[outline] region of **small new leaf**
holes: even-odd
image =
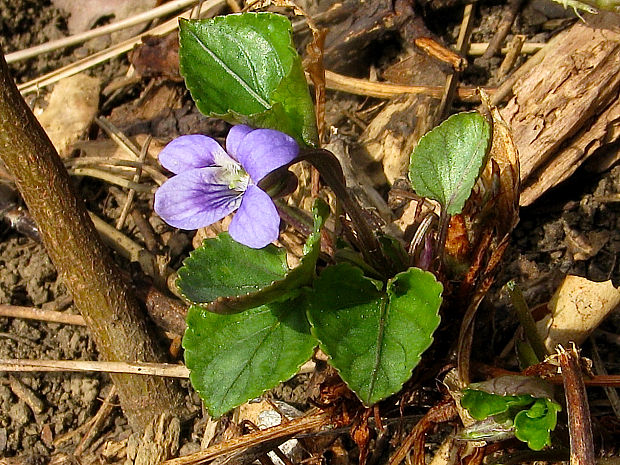
[[[483,391],[470,389],[466,389],[461,400],[461,405],[466,408],[472,417],[477,420],[483,420],[491,416],[497,415],[506,412],[511,407],[518,407],[530,405],[533,401],[533,397],[529,395],[515,396],[504,396],[492,394]]]
[[[531,450],[540,450],[544,447],[551,444],[550,432],[554,430],[557,423],[557,414],[561,409],[560,405],[548,399],[537,399],[529,410],[522,410],[515,416],[514,421],[515,437],[521,441],[526,442]]]
[[[199,110],[206,115],[219,117],[231,122],[279,130],[290,135],[306,146],[316,146],[318,139],[314,109],[299,56],[294,48],[290,21],[285,16],[269,13],[243,13],[202,20],[180,20],[180,71]]]
[[[492,128],[488,121],[478,112],[469,112],[453,115],[422,137],[410,157],[409,177],[413,189],[418,195],[438,201],[449,215],[460,214],[480,173],[490,146]]]
[[[478,439],[483,438],[496,440],[514,436],[521,441],[526,442],[531,449],[539,450],[551,443],[550,433],[555,428],[557,421],[557,412],[561,410],[561,406],[551,399],[552,388],[545,382],[536,378],[520,376],[504,376],[481,383],[473,384],[468,388],[464,390],[461,404],[478,423],[465,429],[461,436],[465,439]]]
[[[432,336],[440,321],[438,313],[441,302],[442,285],[429,273],[413,267],[401,273],[388,282],[386,291],[382,291],[382,283],[364,277],[360,269],[347,264],[343,264],[326,268],[315,282],[308,314],[313,333],[320,342],[321,348],[331,359],[330,363],[339,371],[342,378],[365,405],[369,406],[400,390],[404,382],[410,378],[412,371],[419,362],[422,354],[432,343]]]

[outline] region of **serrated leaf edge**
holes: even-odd
[[[426,138],[428,138],[433,131],[439,128],[452,119],[460,115],[469,114],[477,114],[481,116],[486,126],[489,127],[489,133],[490,135],[486,142],[485,156],[481,162],[478,174],[476,178],[477,179],[485,165],[485,161],[488,156],[491,145],[492,130],[488,121],[477,111],[471,111],[467,112],[463,112],[452,115],[445,120],[440,124],[423,135],[416,146],[420,146]],[[430,188],[426,180],[421,177],[417,177],[421,182],[428,193],[431,193],[433,197],[425,194],[419,194],[437,201],[449,214],[458,214],[462,209],[467,199],[463,203],[456,211],[449,212],[454,205],[452,203],[455,195],[459,192],[460,189],[456,188],[451,197],[443,200],[438,198],[435,194],[436,188]],[[410,183],[412,183],[411,176],[413,164],[411,159],[415,151],[415,147],[410,156],[410,164],[408,176]],[[460,187],[464,181],[463,177],[461,176],[458,185]],[[469,167],[473,161],[471,158],[466,168],[470,168]],[[441,188],[442,194],[442,198],[445,193],[443,188]]]
[[[281,279],[276,279],[256,291],[232,296],[221,296],[210,302],[196,302],[185,295],[178,284],[181,277],[177,278],[176,285],[182,297],[189,303],[215,313],[234,313],[244,306],[243,299],[258,295],[264,296],[256,301],[255,307],[282,299],[276,296],[283,291],[286,295],[281,298],[293,298],[300,293],[297,287],[308,285],[313,278],[313,274],[286,283],[287,279],[305,264],[312,250],[306,250],[306,246],[311,243],[320,248],[320,238],[321,230],[329,215],[329,207],[322,199],[316,199],[312,209],[314,218],[313,230],[304,244],[304,254],[301,258],[298,266],[292,269],[284,262],[286,270]],[[198,248],[190,252],[189,256],[183,262],[183,266],[195,256],[200,249]],[[220,239],[225,233],[220,233],[215,239]],[[278,252],[286,249],[277,247]],[[201,246],[202,248],[208,239],[205,239]],[[235,302],[241,302],[240,305],[235,306]]]
[[[417,363],[412,367],[409,376],[400,383],[398,388],[390,392],[373,403],[369,404],[363,399],[358,394],[344,377],[342,377],[340,369],[329,363],[338,373],[343,381],[356,396],[364,406],[369,407],[400,391],[405,383],[411,376],[414,370],[420,362],[422,354],[431,346],[434,341],[434,333],[442,320],[439,317],[438,322],[429,339],[429,344],[419,354]],[[316,333],[315,326],[309,314],[309,309],[307,317],[310,324],[311,333],[317,340],[319,344],[319,348],[328,356],[328,360],[332,360],[332,357],[327,349]],[[439,296],[440,300],[443,292],[443,286],[432,273],[420,269],[416,267],[410,267],[422,271],[426,274],[430,275],[440,286]],[[372,282],[375,281],[363,275],[363,271],[359,267],[352,265],[348,265],[357,271],[360,276]],[[383,308],[387,308],[386,300],[389,301],[387,291],[382,291],[384,295],[380,296],[383,303]],[[397,274],[394,278],[390,279],[389,282],[393,281],[399,274],[408,272],[406,271]],[[437,316],[441,305],[441,301],[437,311]],[[374,371],[376,368],[376,364],[373,369]],[[374,379],[373,384],[377,381]]]
[[[269,102],[265,102],[263,98],[259,96],[259,102],[265,109],[264,111],[246,115],[237,112],[230,108],[226,113],[206,112],[204,113],[195,96],[196,91],[195,86],[190,86],[185,77],[184,63],[180,59],[180,72],[184,79],[185,85],[189,91],[200,112],[210,117],[219,118],[231,123],[251,124],[252,120],[268,115],[269,112],[273,111],[276,105],[281,105],[284,112],[284,107],[281,102],[275,101],[271,98],[281,87],[284,80],[291,75],[295,62],[301,60],[300,56],[294,46],[292,35],[292,26],[289,20],[285,16],[267,12],[247,12],[245,13],[232,14],[199,21],[211,21],[215,23],[219,22],[226,23],[227,17],[245,15],[277,17],[286,19],[285,23],[288,31],[289,41],[287,45],[288,51],[292,53],[293,59],[288,67],[283,69],[284,73],[277,86],[273,89],[269,98]],[[297,141],[311,147],[314,146],[314,142],[305,140],[306,133],[304,125],[300,134],[298,135],[289,134],[297,139],[297,135],[301,138]],[[180,17],[179,27],[182,28],[191,21]],[[181,40],[180,45],[179,54],[181,55],[184,47]],[[246,87],[252,88],[248,84],[243,81]],[[270,128],[279,130],[278,126]],[[223,62],[224,68],[229,68]]]
[[[292,374],[286,376],[276,382],[273,386],[267,387],[257,394],[253,394],[240,404],[241,405],[254,398],[261,396],[266,392],[275,387],[279,384],[288,380],[295,376],[301,367],[312,355],[314,351],[314,347],[309,350],[309,356],[303,360],[305,361],[298,364]],[[186,363],[185,363],[190,373],[189,376],[191,384],[199,395],[199,396],[203,401],[210,415],[214,418],[219,418],[230,410],[224,411],[218,415],[207,403],[206,397],[203,397],[203,392],[195,387],[194,376],[197,375],[196,371],[189,368]],[[183,342],[186,338],[182,338],[182,346],[185,350],[185,346]],[[280,320],[275,324],[279,325],[282,324]]]

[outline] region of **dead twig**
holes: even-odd
[[[587,396],[580,366],[580,356],[574,344],[568,349],[558,346],[558,357],[561,368],[568,412],[570,443],[570,465],[595,465],[596,461],[592,433],[590,413]]]
[[[523,0],[509,0],[501,16],[501,21],[497,28],[497,30],[481,58],[487,60],[496,55],[501,48],[502,43],[508,34],[517,15],[521,8]]]
[[[464,57],[469,49],[469,44],[474,23],[474,4],[469,4],[464,7],[463,19],[460,28],[456,46],[457,51]],[[437,123],[443,120],[452,104],[453,99],[456,94],[460,73],[456,70],[447,77],[442,98],[435,114],[435,119]]]
[[[238,437],[214,445],[205,450],[163,462],[162,465],[198,465],[226,455],[237,453],[247,453],[252,449],[262,449],[267,442],[269,450],[291,438],[302,433],[316,432],[333,423],[333,413],[329,411],[322,411],[297,418],[277,426]]]
[[[183,365],[163,363],[145,362],[116,362],[55,360],[31,360],[9,359],[0,359],[0,371],[9,372],[95,372],[135,374],[176,378],[189,378],[189,370]]]

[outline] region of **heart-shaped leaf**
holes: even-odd
[[[468,112],[453,115],[422,137],[410,156],[409,178],[413,188],[418,195],[438,201],[449,215],[460,213],[479,175],[489,149],[491,137],[491,125],[479,112]]]
[[[419,362],[421,355],[432,343],[432,336],[440,321],[438,313],[441,302],[442,285],[429,273],[413,267],[401,273],[388,282],[386,291],[381,290],[381,283],[364,277],[360,269],[347,264],[341,264],[325,269],[315,282],[308,314],[313,333],[319,339],[322,350],[331,357],[330,363],[339,371],[342,378],[364,403],[369,406],[398,391],[410,376],[413,369]]]
[[[234,313],[275,301],[290,299],[299,293],[299,288],[310,283],[314,276],[315,266],[320,250],[320,231],[329,213],[329,207],[319,198],[313,206],[314,220],[314,228],[304,248],[304,255],[299,266],[290,271],[287,265],[285,249],[270,245],[262,249],[253,249],[234,241],[228,234],[224,233],[213,239],[206,239],[202,246],[192,251],[178,272],[179,277],[177,284],[184,297],[193,304],[202,306],[216,313]]]
[[[316,146],[318,141],[314,108],[309,92],[301,62],[292,42],[291,23],[285,16],[269,13],[243,13],[202,20],[180,20],[180,70],[199,110],[209,116],[216,116],[231,122],[279,130],[288,134],[306,146]]]
[[[213,417],[218,417],[235,407],[271,388],[294,375],[302,364],[309,359],[317,342],[310,332],[310,328],[305,315],[306,299],[302,296],[293,301],[264,305],[244,312],[231,315],[220,315],[212,313],[201,307],[191,306],[188,313],[188,328],[183,339],[186,366],[190,369],[190,380]]]

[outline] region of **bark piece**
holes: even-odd
[[[620,114],[620,16],[610,13],[602,12],[597,16],[587,15],[587,22],[578,22],[568,30],[555,37],[539,55],[531,58],[536,65],[529,67],[529,71],[520,76],[512,86],[513,96],[501,113],[505,120],[511,125],[515,142],[519,150],[523,191],[521,197],[521,205],[529,205],[545,191],[570,176],[585,159],[595,154],[599,148],[614,141],[608,140],[609,126]]]

